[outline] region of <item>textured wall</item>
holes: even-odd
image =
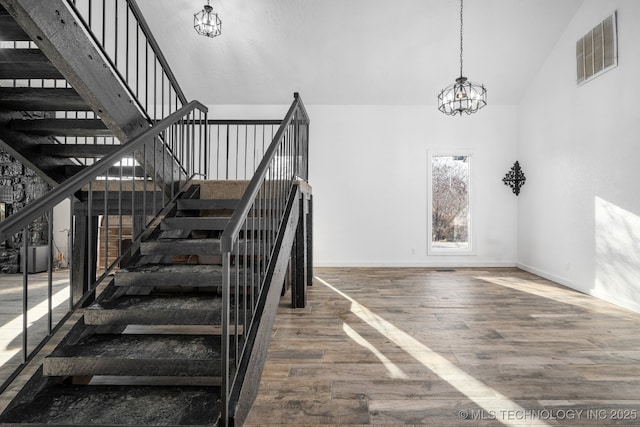
[[[6,153],[0,150],[0,202],[4,202],[7,217],[17,213],[29,203],[49,191],[49,186],[31,170],[25,167]],[[0,272],[17,273],[18,256],[16,251],[22,241],[22,232],[15,235],[0,246]],[[36,245],[46,244],[48,223],[45,217],[35,220],[30,229],[30,245]]]

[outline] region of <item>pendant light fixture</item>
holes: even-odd
[[[198,34],[208,37],[213,38],[221,34],[221,25],[222,23],[217,13],[215,13],[210,5],[210,0],[208,2],[201,11],[194,13],[194,28]]]
[[[482,85],[469,81],[463,74],[463,0],[460,0],[460,76],[456,79],[454,84],[442,90],[438,96],[438,109],[442,112],[448,115],[453,115],[465,113],[470,114],[475,112],[482,108],[486,105],[486,88]]]

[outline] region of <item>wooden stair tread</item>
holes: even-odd
[[[133,422],[138,425],[215,425],[219,418],[219,407],[220,391],[218,387],[191,386],[176,386],[172,387],[160,386],[76,385],[62,384],[46,388],[39,392],[32,401],[22,403],[0,416],[0,423],[59,424],[67,425],[74,424],[85,424],[88,420],[97,425],[129,425]]]
[[[209,264],[144,264],[140,265],[127,267],[116,272],[114,279],[114,286],[173,287],[192,287],[196,288],[209,287],[220,287],[222,284],[223,269],[221,265]],[[240,280],[243,281],[244,273],[242,268],[239,275]],[[236,277],[232,271],[232,277]]]
[[[13,18],[3,6],[0,6],[0,41],[30,41],[31,39],[24,31],[22,28]]]
[[[111,153],[122,146],[119,145],[95,144],[42,144],[40,147],[40,153],[57,157],[103,157]],[[67,132],[65,135],[69,135]]]
[[[36,119],[14,120],[10,121],[10,127],[15,130],[37,135],[52,136],[77,136],[81,137],[104,136],[112,136],[112,133],[100,119],[73,119],[51,118],[44,119]],[[97,144],[58,144],[53,146],[52,149],[46,152],[48,155],[65,156],[70,156],[74,153],[68,154],[63,154],[60,149],[72,147],[77,145],[81,147],[82,145],[93,146]],[[111,147],[111,150],[119,146],[109,145],[96,145],[103,147]]]
[[[178,210],[220,210],[235,209],[239,203],[239,199],[181,199],[177,201],[177,206]]]
[[[2,87],[0,90],[0,106],[8,110],[25,111],[91,111],[91,109],[85,100],[72,88],[47,88],[11,87]]]
[[[155,376],[220,376],[220,337],[213,335],[117,334],[94,334],[83,339],[73,345],[60,346],[44,359],[43,368],[44,375],[53,376],[130,375]]]
[[[220,239],[212,238],[197,239],[177,238],[164,238],[156,240],[148,241],[141,243],[140,252],[143,255],[221,255],[220,243]]]
[[[229,216],[214,217],[204,217],[183,216],[181,217],[173,217],[165,218],[161,223],[161,230],[179,229],[200,230],[223,230],[229,222],[230,218]]]
[[[208,275],[214,275],[221,274],[222,270],[222,266],[218,265],[196,264],[142,264],[138,264],[123,268],[116,273],[116,280],[123,275],[131,275],[137,273],[141,275],[154,275],[152,274],[163,275],[171,274],[180,275],[199,275],[203,276]]]
[[[104,301],[99,300],[84,310],[85,323],[92,325],[136,324],[141,325],[210,325],[220,323],[222,306],[221,298],[215,295],[200,294],[192,295],[158,294],[160,295],[126,295]]]
[[[6,48],[0,50],[0,79],[64,79],[59,70],[54,66],[40,49],[18,49]]]
[[[186,230],[194,230],[223,231],[228,224],[231,218],[230,216],[177,216],[163,219],[161,223],[161,230],[168,230],[179,229]],[[271,229],[271,221],[259,218],[247,219],[246,229],[251,230],[259,230]]]

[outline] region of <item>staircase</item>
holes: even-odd
[[[305,288],[310,282],[311,189],[305,181],[307,174],[308,118],[298,94],[266,150],[263,143],[261,163],[253,148],[254,175],[248,180],[207,181],[207,177],[229,176],[230,163],[243,164],[242,158],[230,159],[230,121],[226,123],[226,164],[222,170],[211,143],[205,107],[194,101],[188,104],[133,0],[114,0],[135,22],[153,61],[153,74],[142,88],[129,78],[128,68],[117,52],[110,55],[108,36],[91,33],[91,0],[0,0],[0,147],[34,171],[53,187],[52,191],[0,224],[0,241],[22,229],[27,235],[30,222],[44,214],[53,219],[53,208],[68,199],[73,221],[72,309],[57,326],[49,324],[49,336],[31,353],[27,345],[27,320],[23,324],[23,363],[14,376],[34,358],[38,351],[75,310],[84,314],[0,415],[0,424],[131,425],[242,425],[255,398],[285,277],[292,277],[292,307],[305,306]],[[26,319],[29,278],[25,273],[22,318]],[[131,237],[122,236],[124,227],[131,227]],[[157,82],[156,61],[163,77]],[[28,253],[29,241],[24,239],[24,253]],[[83,18],[83,8],[89,10],[89,19]],[[103,11],[101,29],[109,13]],[[244,159],[244,177],[250,160]]]
[[[253,311],[263,318],[255,325],[251,342],[257,349],[266,350],[284,279],[283,274],[271,281],[272,286],[258,286],[268,274],[264,256],[258,256],[255,248],[248,250],[249,245],[262,245],[272,209],[264,209],[262,220],[252,219],[252,228],[246,225],[231,265],[224,266],[221,239],[249,183],[233,181],[201,181],[193,184],[183,192],[153,232],[142,242],[136,256],[112,275],[109,283],[92,304],[85,308],[83,318],[44,361],[41,372],[31,379],[0,417],[0,424],[131,425],[241,425],[247,415],[256,392],[266,354],[249,354],[246,360],[251,369],[237,369],[234,375],[240,378],[235,399],[225,413],[221,405],[229,362],[224,363],[225,336],[232,366],[242,365],[236,354],[249,340],[249,329]],[[214,199],[200,199],[202,187],[208,187],[207,193],[222,196]],[[294,242],[289,238],[288,249],[282,251],[288,259]],[[286,266],[280,265],[279,270],[284,273]],[[225,285],[224,275],[230,274]],[[225,286],[229,299],[225,301]]]
[[[44,377],[64,378],[63,382],[6,412],[0,418],[3,423],[67,423],[72,419],[78,424],[195,425],[213,425],[218,422],[220,413],[222,285],[222,269],[219,237],[229,220],[229,209],[238,204],[241,192],[232,199],[199,199],[199,186],[193,186],[177,201],[175,211],[163,220],[158,233],[141,244],[139,256],[126,267],[116,272],[111,283],[93,304],[85,309],[83,323],[77,325],[65,341],[44,361],[43,372]],[[246,183],[205,182],[201,184],[225,189],[246,187]],[[78,396],[82,396],[83,406],[78,410]]]

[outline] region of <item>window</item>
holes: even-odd
[[[470,195],[471,155],[461,153],[452,155],[439,155],[433,154],[429,156],[429,210],[431,214],[428,230],[429,236],[428,254],[441,254],[472,254],[471,199]]]

